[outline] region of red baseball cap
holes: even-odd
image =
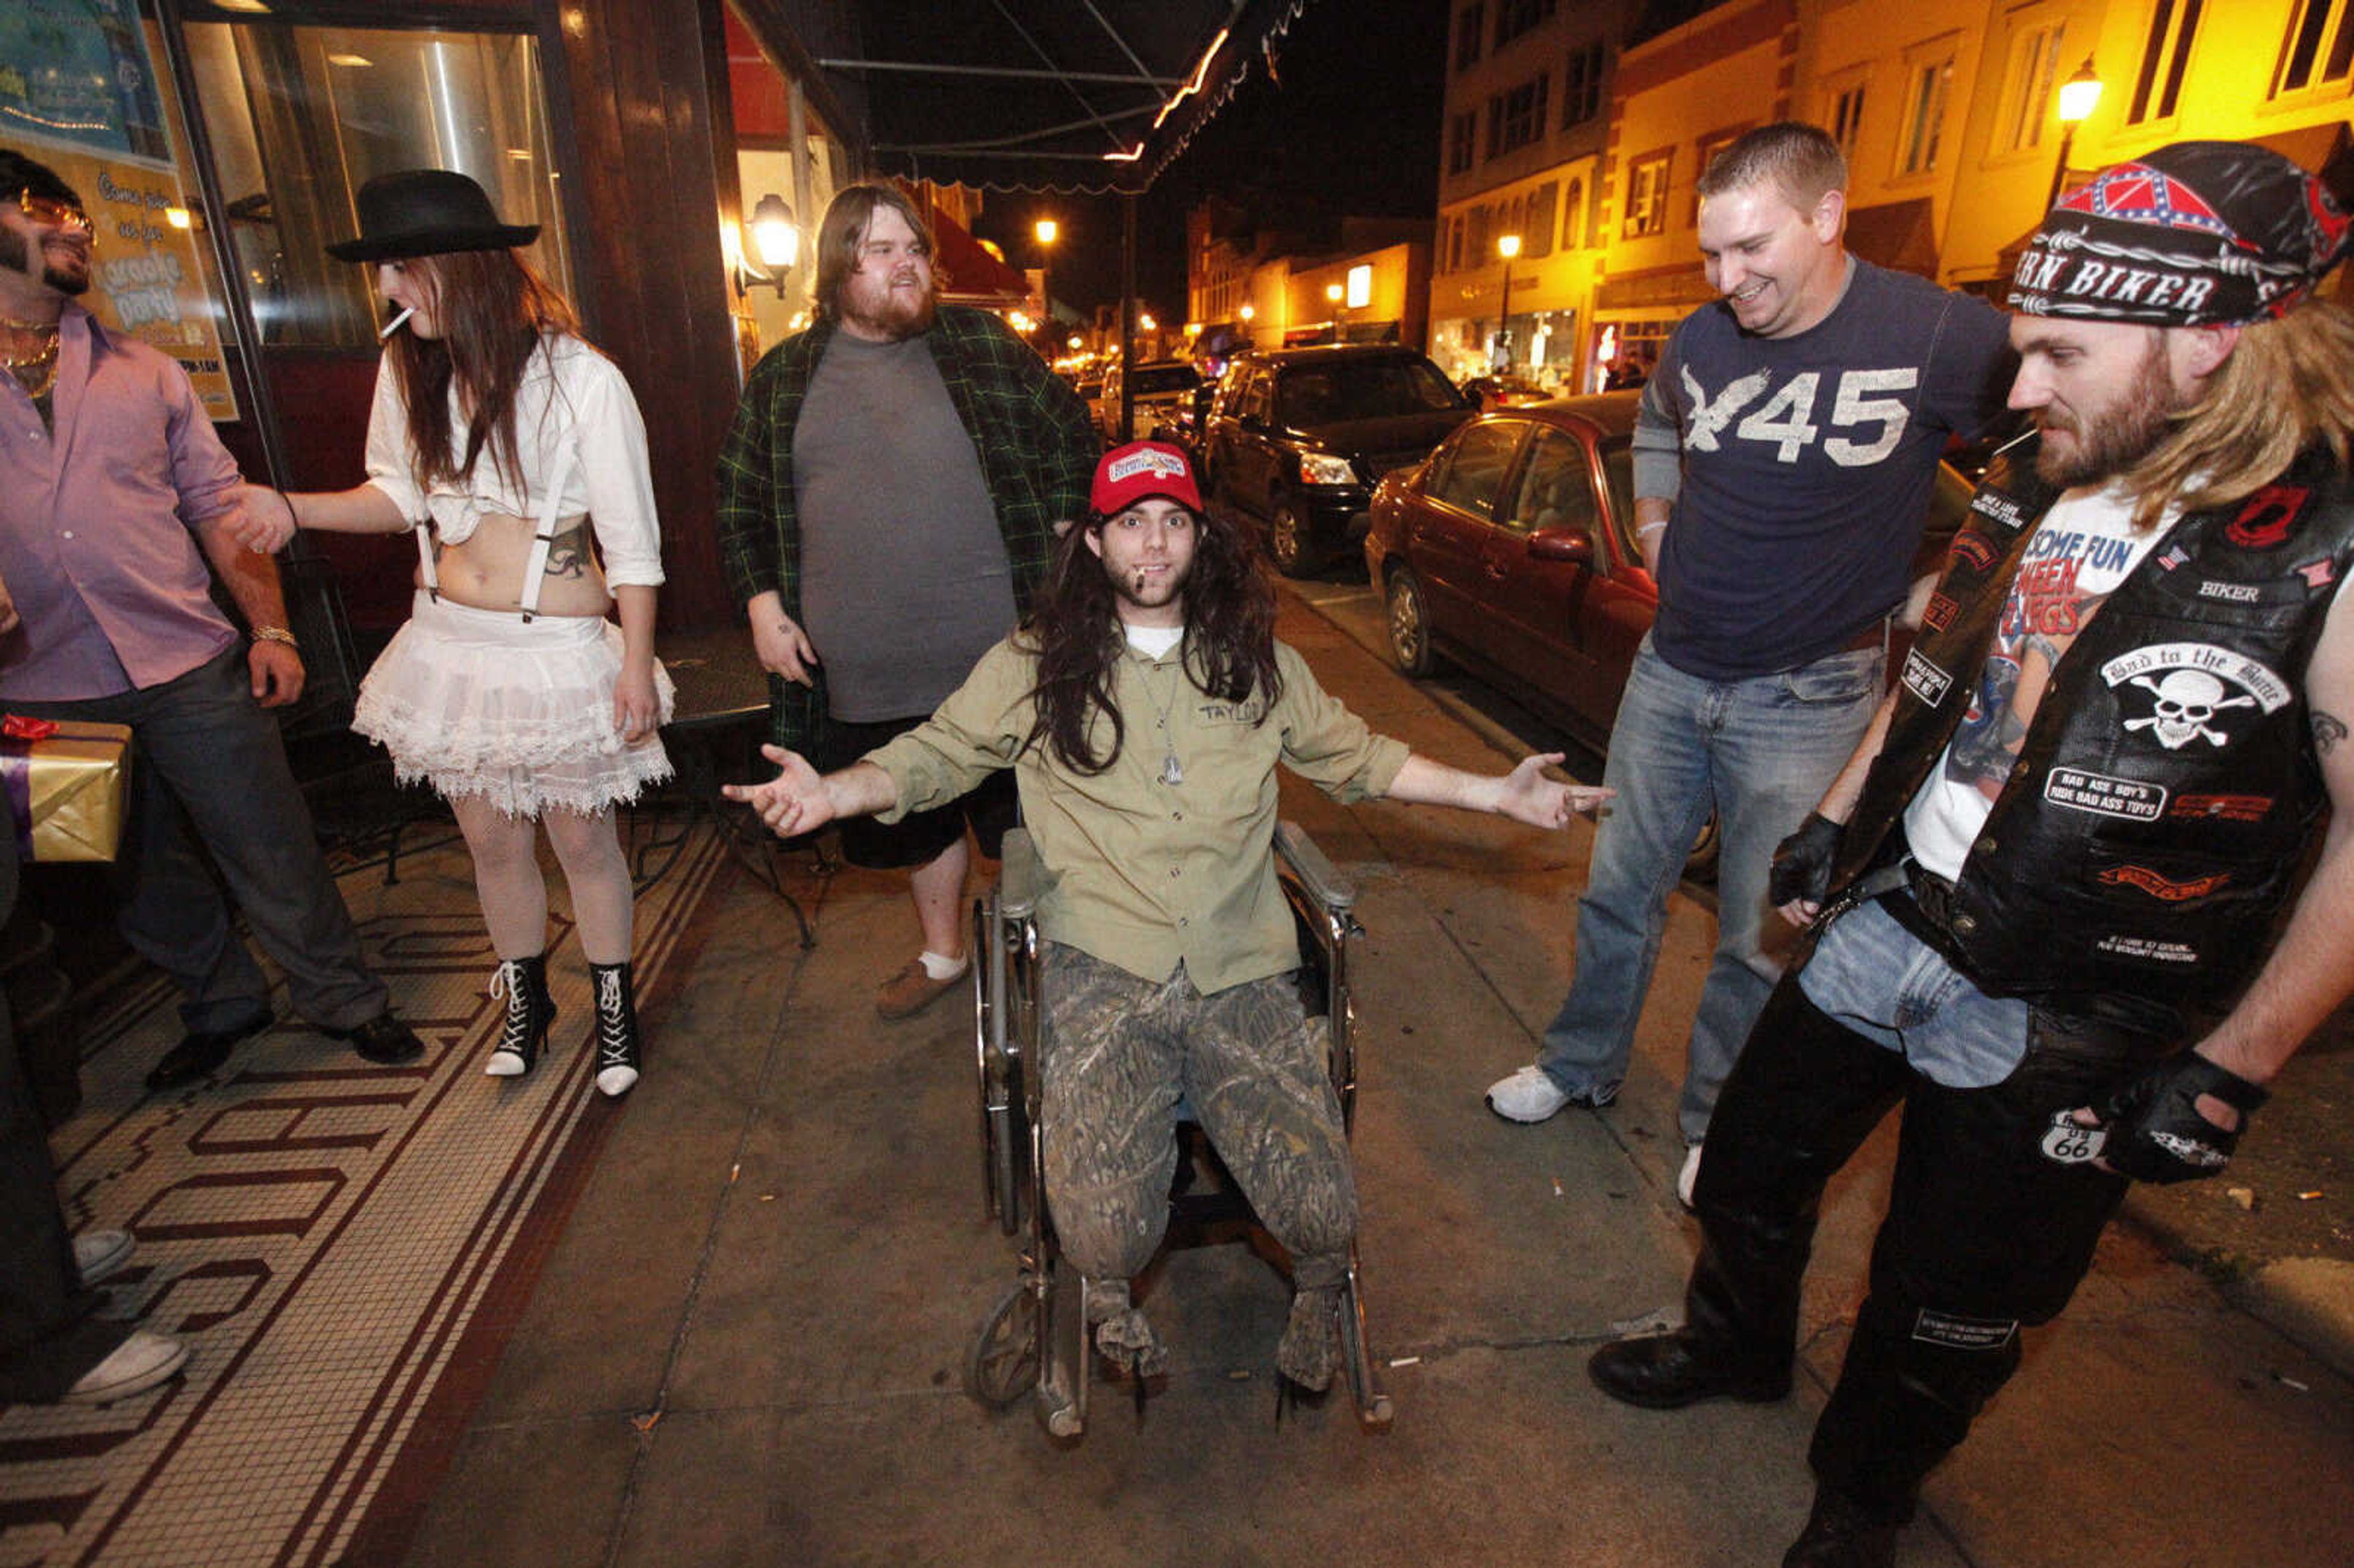
[[[1157,497],[1173,501],[1198,514],[1204,508],[1190,460],[1181,449],[1169,443],[1145,440],[1129,443],[1110,450],[1100,461],[1094,477],[1090,506],[1099,516],[1113,517],[1144,500]]]

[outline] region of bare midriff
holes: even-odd
[[[487,610],[521,612],[523,580],[534,546],[534,524],[528,519],[493,514],[482,515],[474,533],[462,544],[444,545],[433,535],[440,595],[457,604]],[[592,549],[586,514],[559,521],[546,561],[535,613],[549,616],[604,616],[612,600]]]

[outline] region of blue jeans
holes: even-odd
[[[1947,1089],[1988,1088],[2009,1079],[2028,1054],[2031,1009],[2024,1000],[1988,996],[1873,900],[1838,917],[1824,933],[1797,981],[1816,1009],[1851,1033],[1903,1054],[1914,1071]]]
[[[1622,1080],[1662,938],[1667,901],[1697,835],[1713,810],[1720,823],[1718,939],[1691,1030],[1678,1120],[1687,1142],[1703,1139],[1717,1093],[1781,972],[1779,961],[1762,951],[1767,875],[1775,846],[1800,825],[1860,741],[1881,695],[1885,656],[1876,648],[1835,653],[1793,671],[1727,683],[1685,675],[1658,656],[1647,636],[1632,666],[1612,731],[1604,780],[1618,792],[1597,825],[1585,894],[1580,898],[1572,987],[1544,1037],[1538,1064],[1565,1093],[1588,1094]]]

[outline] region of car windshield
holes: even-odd
[[[1135,392],[1137,396],[1188,392],[1200,385],[1200,377],[1191,366],[1176,366],[1140,369],[1135,376]]]
[[[1434,366],[1418,360],[1401,357],[1332,362],[1288,369],[1282,375],[1278,393],[1278,418],[1286,427],[1304,429],[1343,422],[1456,409],[1465,407],[1458,393]]]

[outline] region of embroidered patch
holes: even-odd
[[[1987,1319],[1937,1312],[1924,1308],[1919,1313],[1911,1337],[1915,1340],[1963,1350],[1993,1351],[2007,1345],[2019,1328],[2017,1319]]]
[[[2105,1143],[2106,1130],[2103,1128],[2084,1128],[2076,1125],[2070,1111],[2056,1112],[2041,1142],[2041,1150],[2047,1158],[2062,1164],[2088,1163],[2098,1156]]]
[[[1952,675],[1925,657],[1917,647],[1909,651],[1901,680],[1907,690],[1926,706],[1936,706],[1952,685]]]
[[[2024,509],[2010,497],[1990,489],[1981,488],[1972,496],[1970,511],[1999,525],[2015,531],[2025,524],[2027,518]]]
[[[2299,566],[2295,568],[2296,573],[2305,580],[2309,588],[2317,590],[2328,587],[2335,579],[2336,571],[2334,562],[2326,556]]]
[[[1991,542],[1980,535],[1967,532],[1956,535],[1950,548],[1949,557],[1952,562],[1966,563],[1982,572],[1991,569],[1998,558],[1998,554]]]
[[[2165,570],[2173,571],[2189,560],[2189,554],[2180,545],[2173,545],[2156,557],[2156,565]]]
[[[1943,630],[1951,623],[1958,609],[1956,601],[1945,594],[1935,594],[1929,599],[1924,609],[1923,620],[1925,628],[1931,630]]]
[[[2274,548],[2285,541],[2310,493],[2302,486],[2264,486],[2249,498],[2235,519],[2225,528],[2226,536],[2233,545],[2251,549]]]
[[[2165,787],[2057,766],[2047,776],[2042,793],[2047,801],[2071,809],[2134,821],[2156,821],[2163,814],[2168,795]]]
[[[2198,597],[2231,603],[2251,603],[2258,601],[2263,592],[2261,585],[2253,583],[2237,583],[2209,579],[2200,581],[2197,589]]]
[[[2094,945],[2095,950],[2119,958],[2173,966],[2195,965],[2200,959],[2199,950],[2187,944],[2130,935],[2112,933],[2099,939]]]
[[[2200,817],[2212,820],[2248,822],[2262,821],[2274,804],[2273,797],[2258,795],[2213,793],[2186,793],[2179,796],[2174,802],[2171,814],[2178,817]]]
[[[2204,897],[2228,885],[2232,880],[2229,873],[2219,873],[2186,881],[2174,880],[2152,868],[2137,865],[2115,866],[2098,874],[2097,881],[2111,886],[2131,886],[2166,903],[2182,903]]]
[[[2148,645],[2120,655],[2100,667],[2104,680],[2118,692],[2121,706],[2141,705],[2142,715],[2123,720],[2123,730],[2154,740],[2168,750],[2179,750],[2199,741],[2219,749],[2237,739],[2234,730],[2242,710],[2257,709],[2270,715],[2291,700],[2289,684],[2256,659],[2210,643],[2179,642]]]

